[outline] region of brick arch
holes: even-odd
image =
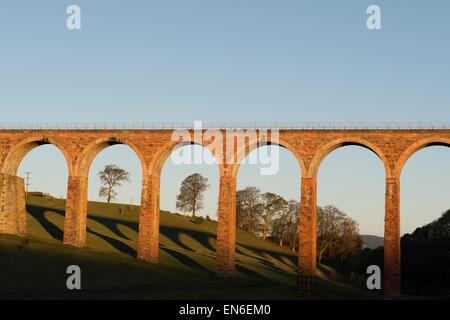
[[[317,177],[318,170],[323,160],[333,151],[341,147],[349,145],[355,145],[363,147],[375,153],[380,159],[383,163],[385,170],[386,179],[391,177],[391,170],[389,166],[389,162],[383,152],[377,146],[372,143],[362,139],[350,137],[347,138],[342,138],[334,140],[328,143],[318,150],[315,154],[311,162],[308,173],[308,177],[313,178]]]
[[[415,153],[420,150],[430,146],[437,146],[435,145],[450,147],[450,139],[438,137],[433,137],[418,141],[410,146],[401,154],[396,163],[394,170],[394,177],[400,177],[403,168],[409,158]]]
[[[137,258],[153,263],[158,263],[159,247],[159,227],[160,205],[160,178],[163,167],[168,157],[176,150],[184,146],[196,144],[206,148],[211,151],[215,158],[221,175],[224,169],[218,160],[215,153],[202,143],[195,142],[190,135],[189,131],[185,130],[183,136],[183,141],[172,140],[158,147],[152,155],[152,159],[149,165],[148,176],[143,176],[143,183],[140,214],[139,225]]]
[[[305,164],[302,158],[295,148],[290,144],[286,141],[278,138],[278,143],[272,142],[271,143],[270,139],[261,143],[257,140],[253,139],[248,141],[248,148],[244,148],[244,150],[236,154],[236,165],[232,166],[231,176],[236,177],[241,164],[244,160],[252,151],[256,150],[261,147],[269,145],[275,145],[283,148],[291,152],[297,160],[301,171],[301,175],[306,174],[307,172]]]
[[[171,154],[176,150],[182,147],[190,145],[198,145],[204,147],[212,153],[216,159],[217,164],[219,168],[220,174],[221,176],[224,170],[223,166],[219,165],[220,161],[217,157],[215,152],[211,151],[206,145],[195,142],[192,140],[186,140],[184,141],[171,141],[165,144],[159,148],[155,154],[151,163],[149,167],[150,168],[149,172],[156,176],[160,177],[163,167],[165,163]]]
[[[140,160],[142,168],[143,178],[147,171],[143,156],[139,149],[127,139],[119,136],[108,137],[100,138],[93,141],[84,148],[76,159],[73,176],[69,176],[68,187],[68,194],[66,202],[66,216],[64,228],[64,236],[63,243],[70,244],[79,247],[84,247],[86,240],[87,197],[89,169],[93,160],[98,153],[110,145],[120,144],[124,144],[130,147],[136,154]]]
[[[71,175],[73,171],[72,163],[71,163],[69,155],[63,146],[55,139],[51,137],[43,136],[34,136],[21,141],[12,148],[8,153],[3,163],[2,172],[12,175],[16,175],[21,162],[28,153],[33,149],[41,145],[50,144],[54,145],[63,155],[66,161],[67,166],[68,170],[68,174]]]
[[[75,164],[75,172],[82,176],[88,176],[90,166],[94,158],[103,150],[109,146],[119,144],[123,144],[129,146],[135,153],[138,157],[140,161],[142,169],[143,178],[147,172],[147,168],[143,154],[141,152],[136,145],[135,145],[127,139],[122,137],[107,137],[105,138],[97,139],[85,147],[78,157]]]

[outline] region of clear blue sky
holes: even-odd
[[[183,1],[37,1],[5,0],[0,3],[0,104],[2,122],[188,122],[199,119],[205,122],[322,121],[450,121],[450,25],[448,1],[369,1],[359,0],[337,1],[201,1],[197,0]],[[380,161],[369,152],[356,147],[345,147],[334,152],[325,159],[319,173],[319,204],[334,204],[356,219],[363,233],[383,235],[384,195],[384,174]],[[448,189],[450,150],[432,147],[419,152],[409,160],[402,175],[402,232],[409,232],[433,219],[450,206]],[[43,145],[27,155],[19,170],[21,176],[26,170],[33,173],[32,188],[64,196],[67,170],[59,152]],[[281,153],[282,168],[278,176],[267,179],[258,175],[257,168],[242,167],[238,177],[238,187],[257,184],[262,190],[277,192],[289,199],[298,197],[300,170],[288,150]],[[95,201],[98,188],[96,173],[105,164],[116,163],[132,172],[132,183],[125,187],[118,201],[139,203],[140,169],[136,156],[126,147],[114,146],[98,155],[91,167],[89,198]],[[166,162],[161,189],[161,208],[173,210],[180,181],[188,174],[197,171],[208,176],[211,184],[204,213],[214,216],[217,204],[217,167],[176,167]],[[366,9],[371,3],[381,6],[382,30],[367,30],[366,25]],[[81,7],[81,30],[67,30],[66,25],[66,7],[75,3]]]

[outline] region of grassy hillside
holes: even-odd
[[[337,298],[354,299],[371,299],[380,297],[354,285],[330,267],[319,265],[316,296],[296,294],[297,255],[268,241],[262,240],[242,230],[237,230],[236,259],[236,277],[232,279],[220,279],[215,276],[216,221],[205,221],[200,224],[182,216],[162,211],[160,218],[160,240],[159,263],[155,265],[136,259],[139,206],[88,202],[87,237],[86,248],[80,249],[62,244],[65,200],[33,195],[29,197],[27,208],[28,235],[24,238],[8,235],[0,235],[0,298],[52,298],[185,299],[329,299]],[[66,289],[66,267],[72,264],[79,265],[82,271],[82,291],[71,291]]]

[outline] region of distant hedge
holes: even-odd
[[[34,191],[36,192],[30,192],[26,193],[30,196],[33,196],[44,197],[44,193],[42,192],[38,192]]]

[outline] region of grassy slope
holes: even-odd
[[[0,298],[106,298],[196,299],[288,299],[379,298],[373,294],[350,285],[348,281],[331,268],[319,264],[316,296],[300,295],[295,292],[297,256],[290,251],[237,229],[236,260],[236,277],[232,279],[221,279],[214,276],[215,266],[216,222],[210,220],[198,225],[181,216],[161,211],[160,222],[160,240],[159,263],[154,265],[136,259],[139,208],[137,206],[89,202],[88,209],[86,248],[80,249],[61,244],[63,232],[65,200],[33,196],[28,200],[28,236],[24,238],[8,235],[0,235]],[[66,267],[72,264],[80,265],[82,272],[82,291],[70,291],[66,289]]]

